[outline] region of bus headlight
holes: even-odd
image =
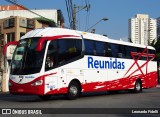
[[[44,80],[41,80],[37,81],[31,84],[33,86],[37,86],[42,85],[43,81]]]

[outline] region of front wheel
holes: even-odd
[[[80,92],[80,87],[77,82],[73,82],[75,81],[71,82],[68,88],[68,93],[67,91],[66,97],[71,100],[76,99],[78,96],[79,98]]]

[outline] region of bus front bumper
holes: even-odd
[[[44,85],[43,84],[39,85],[33,85],[35,81],[29,83],[21,84],[16,83],[11,80],[9,80],[9,91],[11,94],[24,95],[43,95],[44,93]]]

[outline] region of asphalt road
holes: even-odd
[[[143,93],[130,93],[126,91],[123,91],[117,94],[109,94],[108,92],[94,93],[86,93],[82,95],[83,96],[75,100],[68,100],[62,95],[58,96],[54,96],[49,100],[45,101],[41,100],[38,96],[26,96],[12,95],[8,93],[0,93],[0,107],[1,109],[6,108],[16,108],[14,109],[21,108],[19,109],[28,108],[51,108],[50,113],[54,107],[54,109],[61,108],[72,108],[73,110],[73,114],[65,114],[66,110],[61,110],[65,113],[60,114],[48,115],[46,116],[63,116],[67,117],[74,116],[78,117],[79,116],[84,116],[83,114],[79,114],[73,115],[76,113],[74,109],[77,108],[86,108],[82,111],[87,111],[87,108],[90,112],[91,113],[86,115],[89,116],[98,116],[96,117],[102,116],[106,117],[107,116],[129,116],[133,117],[137,116],[141,117],[142,116],[147,116],[151,117],[156,116],[160,116],[160,86],[155,88],[149,89],[143,89]],[[115,110],[113,109],[113,111],[122,110],[122,114],[118,113],[117,113],[110,115],[107,112],[102,114],[96,114],[96,110],[91,108],[96,108],[100,110],[101,111],[99,108],[105,109],[109,109],[116,108]],[[147,108],[151,108],[158,109],[158,114],[142,114],[138,113],[134,114],[135,108],[138,109],[144,109],[148,112]],[[129,111],[128,110],[133,111],[133,114],[124,114],[125,110]],[[124,109],[121,108],[126,108]]]

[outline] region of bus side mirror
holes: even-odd
[[[4,56],[5,56],[9,64],[10,65],[13,54],[15,49],[18,44],[18,42],[16,41],[12,42],[8,42],[8,43],[4,45],[3,52]]]

